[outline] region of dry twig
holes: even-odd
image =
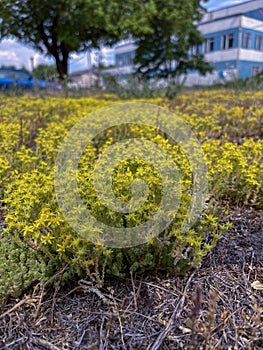
[[[165,329],[160,333],[157,339],[151,348],[151,350],[158,350],[169,333],[173,327],[175,327],[177,319],[179,318],[183,309],[188,289],[190,285],[195,274],[195,270],[190,276],[185,286],[184,291],[182,296],[177,305],[170,319],[167,324]]]

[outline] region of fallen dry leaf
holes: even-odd
[[[258,281],[255,281],[251,284],[252,288],[253,288],[257,290],[263,290],[263,284],[262,283]]]

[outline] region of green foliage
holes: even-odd
[[[171,0],[165,2],[149,0],[143,2],[136,0],[123,1],[89,0],[61,0],[57,1],[47,0],[18,0],[14,1],[2,0],[0,4],[0,28],[1,38],[8,37],[13,37],[37,50],[54,58],[59,76],[63,80],[68,73],[68,60],[71,52],[84,52],[91,49],[96,49],[104,45],[112,45],[121,40],[134,38],[138,46],[136,53],[135,62],[140,64],[137,71],[148,77],[155,77],[171,78],[179,74],[185,73],[190,69],[197,69],[203,74],[212,69],[199,54],[190,54],[190,49],[194,46],[202,43],[203,39],[194,22],[200,20],[204,9],[198,0],[179,1]],[[36,74],[44,76],[39,67]]]
[[[192,47],[201,44],[204,40],[197,28],[196,22],[201,19],[204,9],[199,0],[191,0],[187,1],[181,0],[169,0],[164,3],[159,1],[148,1],[149,9],[146,10],[147,15],[146,24],[135,37],[137,46],[134,63],[138,65],[137,72],[148,78],[158,77],[161,78],[168,78],[168,81],[181,74],[186,74],[189,69],[195,69],[204,74],[212,70],[209,64],[204,61],[203,55],[191,52]],[[143,11],[140,16],[145,16]]]
[[[57,75],[57,71],[56,67],[52,65],[40,64],[38,66],[34,68],[32,73],[35,78],[49,81],[53,81],[56,80]]]
[[[148,270],[163,269],[183,273],[200,263],[201,259],[214,247],[218,238],[230,225],[220,225],[220,215],[225,209],[225,202],[237,205],[252,205],[258,208],[263,208],[263,168],[262,163],[263,145],[260,126],[262,115],[262,109],[259,102],[262,98],[262,93],[243,93],[233,100],[233,93],[203,92],[179,95],[174,102],[158,99],[146,101],[166,106],[175,111],[175,115],[181,115],[196,133],[201,141],[208,168],[209,186],[209,197],[203,214],[191,229],[186,232],[179,230],[192,197],[192,170],[187,157],[177,144],[153,128],[134,125],[121,125],[107,130],[88,144],[80,160],[77,175],[79,192],[83,200],[94,216],[105,222],[112,222],[128,227],[132,227],[152,216],[159,204],[162,193],[162,180],[154,166],[138,159],[128,159],[120,163],[113,173],[112,186],[114,194],[119,200],[126,201],[132,199],[131,183],[137,179],[143,179],[149,186],[148,198],[140,209],[128,215],[121,215],[102,206],[94,189],[92,178],[95,164],[99,155],[116,142],[135,137],[153,142],[164,150],[173,160],[180,174],[181,196],[180,205],[177,213],[171,213],[175,219],[172,224],[157,237],[149,237],[147,243],[131,248],[106,248],[100,240],[92,244],[72,230],[64,218],[58,205],[54,188],[54,164],[59,147],[68,130],[79,120],[90,112],[113,103],[112,99],[106,98],[59,99],[49,98],[42,100],[31,97],[16,98],[16,105],[13,98],[1,97],[0,147],[0,162],[1,200],[6,228],[0,238],[1,242],[0,271],[1,280],[0,297],[9,294],[16,296],[33,283],[39,282],[43,283],[66,263],[70,266],[68,277],[74,273],[90,280],[97,285],[102,285],[105,273],[124,276],[131,271],[144,272]],[[86,226],[89,234],[95,233],[91,222]],[[92,127],[96,120],[91,118],[89,122]],[[247,139],[244,129],[252,138]]]
[[[239,79],[235,78],[225,84],[225,87],[239,91],[258,90],[258,91],[262,90],[263,86],[263,73],[261,73],[251,78],[241,79]]]
[[[216,141],[216,140],[204,143],[202,148],[207,152],[211,152],[209,157],[207,157],[207,164],[210,169],[210,183],[213,184],[213,191],[216,198],[226,199],[230,202],[237,204],[243,203],[247,205],[252,205],[261,209],[263,205],[263,190],[262,186],[263,174],[263,165],[262,161],[263,149],[263,140],[254,141],[253,139],[247,139],[239,146],[231,142],[225,142],[223,145],[221,141]]]
[[[149,98],[166,97],[169,99],[173,99],[183,88],[183,84],[176,83],[173,81],[169,83],[166,81],[162,83],[155,79],[148,80],[144,78],[137,75],[129,75],[125,81],[118,80],[118,78],[114,76],[108,75],[104,75],[103,79],[105,86],[105,90],[109,93],[113,93],[117,96],[122,99],[141,98]]]
[[[57,1],[49,0],[18,0],[14,1],[4,0],[0,2],[0,28],[1,38],[10,36],[14,37],[23,43],[31,46],[42,53],[50,55],[55,59],[57,71],[62,79],[68,74],[67,67],[70,52],[76,52],[85,51],[92,48],[97,48],[102,44],[112,44],[119,39],[120,34],[116,27],[116,12],[118,8],[118,2],[109,2],[105,0],[88,1],[86,0],[61,0]]]
[[[29,247],[27,243],[25,242],[15,240],[11,235],[1,233],[0,240],[1,240],[0,249],[0,300],[8,296],[18,296],[25,290],[34,283],[39,282],[43,284],[54,271],[48,264],[47,260],[42,253]]]
[[[104,81],[106,92],[113,93],[117,96],[122,99],[139,98],[152,98],[164,96],[163,92],[165,90],[161,87],[155,87],[154,84],[150,85],[147,81],[143,79],[139,79],[135,76],[128,76],[125,82],[119,81],[117,77],[110,75],[104,75],[103,79]]]

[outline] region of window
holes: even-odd
[[[221,47],[223,50],[228,49],[230,49],[234,47],[234,33],[228,33],[230,34],[226,34],[221,37]]]
[[[197,55],[201,53],[201,48],[200,50],[201,45],[195,45],[191,47],[190,52],[191,55]]]
[[[120,58],[118,57],[116,57],[116,66],[119,67],[120,65]]]
[[[191,47],[190,51],[191,55],[196,55],[197,53],[197,47],[199,46],[196,45],[192,47]]]
[[[131,54],[127,54],[129,55],[126,55],[125,60],[125,64],[127,65],[131,65],[132,63],[132,58]]]
[[[224,35],[223,35],[221,39],[221,47],[222,49],[226,49],[226,37],[228,36]]]
[[[129,66],[133,64],[133,58],[135,54],[133,53],[135,52],[128,52],[126,53],[118,54],[116,57],[116,66],[118,67]]]
[[[212,38],[208,38],[205,43],[205,51],[206,53],[211,52],[215,50],[215,41],[214,37],[210,37]]]
[[[232,33],[228,35],[228,48],[233,48],[234,46],[234,34]]]
[[[124,57],[122,56],[117,56],[116,59],[116,63],[117,67],[120,67],[125,65]]]
[[[244,34],[243,32],[243,38],[242,47],[246,49],[252,48],[251,47],[251,33],[249,33],[245,32]]]
[[[255,49],[258,50],[263,51],[263,36],[261,35],[257,35],[256,38],[255,45]]]

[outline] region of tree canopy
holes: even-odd
[[[138,72],[147,77],[155,76],[170,78],[185,72],[189,69],[198,69],[202,74],[210,69],[208,64],[204,62],[203,57],[197,52],[192,54],[190,48],[202,43],[202,37],[197,28],[196,22],[200,20],[204,10],[201,5],[201,0],[116,0],[13,0],[0,0],[0,32],[1,38],[8,37],[13,37],[46,55],[53,56],[59,76],[63,79],[68,73],[68,62],[71,52],[82,52],[106,45],[113,45],[122,39],[133,38],[137,45],[135,60]]]
[[[195,69],[204,74],[212,69],[208,63],[204,61],[204,56],[198,52],[198,47],[204,39],[196,26],[205,11],[201,4],[201,0],[168,0],[164,2],[161,0],[148,0],[151,5],[151,11],[148,15],[147,23],[148,31],[146,34],[142,33],[135,36],[135,40],[137,44],[137,48],[134,61],[137,66],[137,72],[148,78],[155,76],[170,79],[178,75],[186,73],[190,69]]]
[[[13,1],[7,0],[1,0],[0,5],[0,28],[1,38],[8,37],[12,37],[16,38],[21,42],[29,45],[40,52],[54,57],[59,75],[62,79],[68,72],[68,61],[70,53],[75,52],[82,52],[93,48],[97,48],[101,45],[111,45],[119,40],[120,36],[116,26],[112,24],[117,22],[118,8],[115,1],[112,2],[110,7],[108,0],[17,0]]]
[[[55,66],[53,65],[40,64],[34,68],[32,72],[34,77],[38,79],[46,80],[51,81],[56,80],[57,74],[57,70]]]

